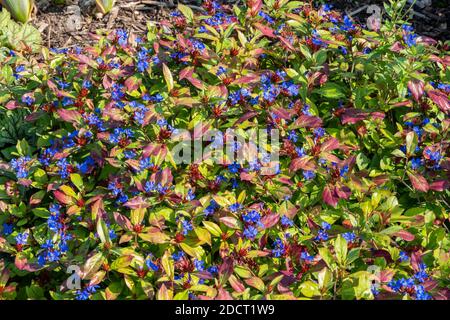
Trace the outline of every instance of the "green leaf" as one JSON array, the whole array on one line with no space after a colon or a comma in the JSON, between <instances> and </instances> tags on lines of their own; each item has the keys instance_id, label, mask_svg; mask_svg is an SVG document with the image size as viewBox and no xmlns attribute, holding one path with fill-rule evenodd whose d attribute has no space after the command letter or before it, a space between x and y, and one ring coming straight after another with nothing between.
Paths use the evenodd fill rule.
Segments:
<instances>
[{"instance_id":1,"label":"green leaf","mask_svg":"<svg viewBox=\"0 0 450 320\"><path fill-rule=\"evenodd\" d=\"M20 22L25 23L29 20L32 12L34 1L32 0L2 0L2 5L10 12L14 19Z\"/></svg>"},{"instance_id":2,"label":"green leaf","mask_svg":"<svg viewBox=\"0 0 450 320\"><path fill-rule=\"evenodd\" d=\"M166 64L163 64L163 72L164 78L168 88L168 92L171 92L174 87L174 82L172 74L170 70Z\"/></svg>"},{"instance_id":3,"label":"green leaf","mask_svg":"<svg viewBox=\"0 0 450 320\"><path fill-rule=\"evenodd\" d=\"M345 98L346 96L343 89L340 85L330 82L328 82L319 89L313 90L326 98L333 99L338 99Z\"/></svg>"},{"instance_id":4,"label":"green leaf","mask_svg":"<svg viewBox=\"0 0 450 320\"><path fill-rule=\"evenodd\" d=\"M300 286L300 292L305 296L310 298L316 296L320 295L320 290L319 292L318 284L310 280L303 282Z\"/></svg>"},{"instance_id":5,"label":"green leaf","mask_svg":"<svg viewBox=\"0 0 450 320\"><path fill-rule=\"evenodd\" d=\"M83 189L83 182L82 178L79 174L73 173L75 174L71 174L70 177L71 182L76 186L79 191L82 191Z\"/></svg>"},{"instance_id":6,"label":"green leaf","mask_svg":"<svg viewBox=\"0 0 450 320\"><path fill-rule=\"evenodd\" d=\"M345 239L340 235L337 235L339 236L335 239L334 250L335 248L336 257L338 262L341 266L345 265L347 256L347 252L348 248L347 247L347 243Z\"/></svg>"},{"instance_id":7,"label":"green leaf","mask_svg":"<svg viewBox=\"0 0 450 320\"><path fill-rule=\"evenodd\" d=\"M194 19L194 15L193 10L189 7L180 3L178 5L178 9L185 17L188 22L192 22Z\"/></svg>"},{"instance_id":8,"label":"green leaf","mask_svg":"<svg viewBox=\"0 0 450 320\"><path fill-rule=\"evenodd\" d=\"M334 270L336 265L335 265L333 257L328 248L324 247L322 247L318 249L320 255L325 262L331 270Z\"/></svg>"},{"instance_id":9,"label":"green leaf","mask_svg":"<svg viewBox=\"0 0 450 320\"><path fill-rule=\"evenodd\" d=\"M210 221L204 221L202 222L205 227L212 235L216 237L220 237L222 235L222 231L220 227L215 223Z\"/></svg>"},{"instance_id":10,"label":"green leaf","mask_svg":"<svg viewBox=\"0 0 450 320\"><path fill-rule=\"evenodd\" d=\"M103 244L107 243L111 244L111 241L109 235L109 230L106 224L103 220L104 219L98 219L97 224L97 232L100 239Z\"/></svg>"},{"instance_id":11,"label":"green leaf","mask_svg":"<svg viewBox=\"0 0 450 320\"><path fill-rule=\"evenodd\" d=\"M410 131L406 136L406 146L407 154L410 155L414 154L416 148L418 144L418 138L417 134L413 131Z\"/></svg>"}]
</instances>

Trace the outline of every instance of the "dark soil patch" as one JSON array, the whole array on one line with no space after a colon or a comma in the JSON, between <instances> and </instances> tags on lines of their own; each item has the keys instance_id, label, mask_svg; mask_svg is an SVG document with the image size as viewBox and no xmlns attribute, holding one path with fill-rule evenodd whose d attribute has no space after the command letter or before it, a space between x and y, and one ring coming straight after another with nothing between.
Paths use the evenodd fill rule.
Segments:
<instances>
[{"instance_id":1,"label":"dark soil patch","mask_svg":"<svg viewBox=\"0 0 450 320\"><path fill-rule=\"evenodd\" d=\"M88 43L92 40L88 35L100 29L108 30L122 28L139 35L145 34L147 29L147 22L156 22L168 17L169 12L175 8L177 0L116 0L116 10L102 17L94 13L92 9L83 9L81 13L81 21L74 23L71 19L73 12L68 12L67 6L48 5L40 9L33 22L42 32L45 45L58 48L69 47ZM447 0L433 0L430 6L422 8L414 7L415 14L412 21L418 34L445 41L450 39L450 32L448 24L450 20L450 8ZM332 4L333 8L350 15L358 22L364 24L370 15L364 6L373 4L383 7L383 1L379 0L360 1L356 0L335 0L331 1L317 1L319 2ZM200 0L185 0L179 1L192 6L194 10L198 8ZM224 0L219 2L238 3L243 3L245 0L234 0L228 1ZM76 0L72 0L73 4L79 2ZM360 10L355 14L351 13Z\"/></svg>"}]
</instances>

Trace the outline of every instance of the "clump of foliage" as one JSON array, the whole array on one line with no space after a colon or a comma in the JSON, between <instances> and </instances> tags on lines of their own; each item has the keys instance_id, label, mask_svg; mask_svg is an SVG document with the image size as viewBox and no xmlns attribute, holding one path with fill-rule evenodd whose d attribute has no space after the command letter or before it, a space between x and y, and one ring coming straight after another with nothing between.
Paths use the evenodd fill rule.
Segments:
<instances>
[{"instance_id":1,"label":"clump of foliage","mask_svg":"<svg viewBox=\"0 0 450 320\"><path fill-rule=\"evenodd\" d=\"M5 47L10 49L24 51L22 50L37 52L40 48L42 40L39 32L36 28L29 24L24 24L18 23L11 19L11 14L6 9L2 9L0 13L0 48ZM0 52L0 57L3 61L3 57Z\"/></svg>"},{"instance_id":2,"label":"clump of foliage","mask_svg":"<svg viewBox=\"0 0 450 320\"><path fill-rule=\"evenodd\" d=\"M449 299L449 151L450 101L448 46L417 34L404 21L388 21L377 31L368 31L326 6L315 8L306 2L279 0L250 0L245 7L223 7L212 1L204 1L205 15L196 14L181 4L168 21L150 27L147 38L138 38L122 30L100 35L96 46L66 50L46 50L38 57L18 52L2 52L0 100L2 114L23 109L23 121L33 124L35 140L19 137L15 143L5 142L0 165L0 297L42 299L297 299ZM213 129L279 129L282 141L277 172L270 176L259 174L268 162L216 164L207 159L188 164L175 164L171 136L181 129L191 130L202 120L203 134ZM68 280L67 268L80 265L81 288L75 290Z\"/></svg>"},{"instance_id":3,"label":"clump of foliage","mask_svg":"<svg viewBox=\"0 0 450 320\"><path fill-rule=\"evenodd\" d=\"M35 5L33 0L0 0L0 4L6 8L11 14L17 22L18 21L24 23L28 22L30 20L33 9Z\"/></svg>"},{"instance_id":4,"label":"clump of foliage","mask_svg":"<svg viewBox=\"0 0 450 320\"><path fill-rule=\"evenodd\" d=\"M98 11L102 13L102 14L106 14L110 12L113 8L115 3L115 0L96 0L96 4Z\"/></svg>"}]
</instances>

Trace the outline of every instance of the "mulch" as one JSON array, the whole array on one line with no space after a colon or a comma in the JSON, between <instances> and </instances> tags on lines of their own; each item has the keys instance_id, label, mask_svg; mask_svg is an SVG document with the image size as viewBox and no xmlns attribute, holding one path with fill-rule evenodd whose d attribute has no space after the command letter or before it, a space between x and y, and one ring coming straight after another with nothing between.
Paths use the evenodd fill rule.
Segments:
<instances>
[{"instance_id":1,"label":"mulch","mask_svg":"<svg viewBox=\"0 0 450 320\"><path fill-rule=\"evenodd\" d=\"M79 2L82 8L80 21L74 20L74 7L61 6L50 4L49 0L38 1L38 12L33 21L34 25L41 31L46 46L54 48L66 48L88 43L92 41L89 35L100 29L108 30L122 28L139 35L146 34L148 22L156 22L168 17L170 11L176 7L178 0L116 0L116 7L112 12L104 16L95 13L92 7L84 8L81 4L90 0L67 0L75 4ZM423 35L446 41L450 39L450 32L448 24L450 20L450 8L447 0L433 0L431 5L421 8L414 6L413 23L417 33ZM357 21L363 24L370 15L364 5L375 4L381 6L384 1L376 0L365 1L353 0L331 0L326 2L332 4L334 9L350 14ZM181 2L191 6L195 10L199 10L199 0L186 0ZM221 2L236 3L242 3L243 0L225 0Z\"/></svg>"}]
</instances>

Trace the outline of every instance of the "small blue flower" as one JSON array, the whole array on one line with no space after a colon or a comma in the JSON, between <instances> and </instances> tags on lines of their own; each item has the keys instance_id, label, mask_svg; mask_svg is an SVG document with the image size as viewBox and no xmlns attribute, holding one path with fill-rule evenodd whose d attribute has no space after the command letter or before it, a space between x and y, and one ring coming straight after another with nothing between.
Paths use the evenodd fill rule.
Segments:
<instances>
[{"instance_id":1,"label":"small blue flower","mask_svg":"<svg viewBox=\"0 0 450 320\"><path fill-rule=\"evenodd\" d=\"M405 262L409 260L409 257L405 251L400 251L399 259L401 262Z\"/></svg>"},{"instance_id":2,"label":"small blue flower","mask_svg":"<svg viewBox=\"0 0 450 320\"><path fill-rule=\"evenodd\" d=\"M182 231L183 235L187 236L188 232L193 230L193 226L191 222L185 219L184 219L181 221L182 225Z\"/></svg>"},{"instance_id":3,"label":"small blue flower","mask_svg":"<svg viewBox=\"0 0 450 320\"><path fill-rule=\"evenodd\" d=\"M275 257L279 257L283 256L285 252L285 248L284 244L281 239L277 238L274 242L273 244L274 248L272 251L272 253Z\"/></svg>"},{"instance_id":4,"label":"small blue flower","mask_svg":"<svg viewBox=\"0 0 450 320\"><path fill-rule=\"evenodd\" d=\"M346 232L348 233L343 233L342 236L347 242L354 242L352 241L356 240L356 235L352 232Z\"/></svg>"},{"instance_id":5,"label":"small blue flower","mask_svg":"<svg viewBox=\"0 0 450 320\"><path fill-rule=\"evenodd\" d=\"M235 203L229 206L229 210L232 212L236 212L240 210L242 210L243 206L239 203Z\"/></svg>"},{"instance_id":6,"label":"small blue flower","mask_svg":"<svg viewBox=\"0 0 450 320\"><path fill-rule=\"evenodd\" d=\"M310 180L314 179L316 175L314 171L308 170L306 170L302 172L303 176L306 180Z\"/></svg>"},{"instance_id":7,"label":"small blue flower","mask_svg":"<svg viewBox=\"0 0 450 320\"><path fill-rule=\"evenodd\" d=\"M294 223L293 220L289 219L287 216L283 215L281 218L281 224L284 228L285 227L293 226Z\"/></svg>"},{"instance_id":8,"label":"small blue flower","mask_svg":"<svg viewBox=\"0 0 450 320\"><path fill-rule=\"evenodd\" d=\"M4 236L8 236L9 235L13 232L13 227L15 227L11 224L5 223L2 224L3 228L2 232Z\"/></svg>"},{"instance_id":9,"label":"small blue flower","mask_svg":"<svg viewBox=\"0 0 450 320\"><path fill-rule=\"evenodd\" d=\"M250 240L254 240L256 237L258 232L257 229L258 228L253 227L255 226L249 225L244 230L243 234L246 238Z\"/></svg>"},{"instance_id":10,"label":"small blue flower","mask_svg":"<svg viewBox=\"0 0 450 320\"><path fill-rule=\"evenodd\" d=\"M198 272L199 271L204 271L205 267L205 262L201 260L195 259L194 261L194 265Z\"/></svg>"},{"instance_id":11,"label":"small blue flower","mask_svg":"<svg viewBox=\"0 0 450 320\"><path fill-rule=\"evenodd\" d=\"M244 215L242 217L244 221L244 222L249 223L256 223L260 222L261 217L260 213L255 210L250 210L252 211L249 211Z\"/></svg>"},{"instance_id":12,"label":"small blue flower","mask_svg":"<svg viewBox=\"0 0 450 320\"><path fill-rule=\"evenodd\" d=\"M157 271L159 270L159 266L152 262L150 259L146 259L145 262L146 266L153 271Z\"/></svg>"},{"instance_id":13,"label":"small blue flower","mask_svg":"<svg viewBox=\"0 0 450 320\"><path fill-rule=\"evenodd\" d=\"M25 233L19 233L15 238L17 244L20 245L24 245L26 244L28 240L29 234L28 232L23 232Z\"/></svg>"}]
</instances>

